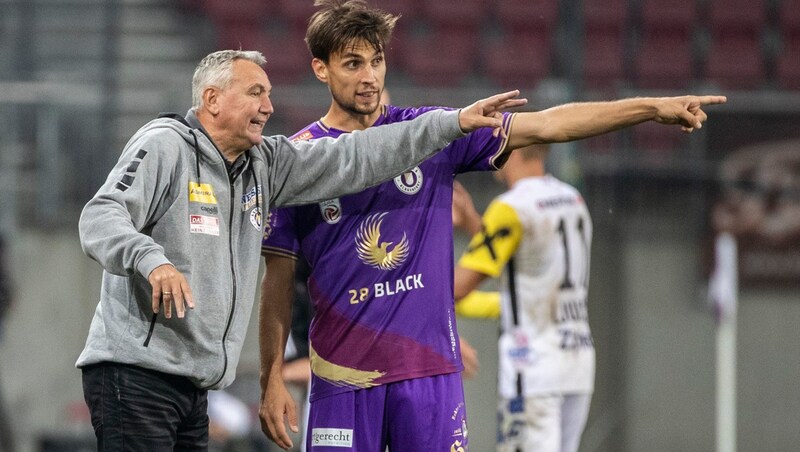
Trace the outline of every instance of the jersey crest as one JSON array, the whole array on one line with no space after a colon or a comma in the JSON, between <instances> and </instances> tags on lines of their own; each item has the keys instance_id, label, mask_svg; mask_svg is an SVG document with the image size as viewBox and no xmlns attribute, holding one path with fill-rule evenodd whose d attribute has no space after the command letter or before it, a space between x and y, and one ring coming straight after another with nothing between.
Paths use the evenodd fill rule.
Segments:
<instances>
[{"instance_id":1,"label":"jersey crest","mask_svg":"<svg viewBox=\"0 0 800 452\"><path fill-rule=\"evenodd\" d=\"M341 204L339 198L334 198L334 199L322 202L319 204L320 210L324 220L329 224L334 224L338 223L341 218Z\"/></svg>"},{"instance_id":2,"label":"jersey crest","mask_svg":"<svg viewBox=\"0 0 800 452\"><path fill-rule=\"evenodd\" d=\"M375 214L369 216L362 222L357 231L355 240L356 244L356 249L359 259L366 265L383 270L391 270L396 268L404 262L408 256L409 252L409 244L405 232L397 245L393 242L381 241L381 228L383 220L387 213L383 213Z\"/></svg>"},{"instance_id":3,"label":"jersey crest","mask_svg":"<svg viewBox=\"0 0 800 452\"><path fill-rule=\"evenodd\" d=\"M416 194L420 189L422 185L423 179L422 171L417 167L414 168L394 178L394 182L397 188L402 192L408 195Z\"/></svg>"}]
</instances>

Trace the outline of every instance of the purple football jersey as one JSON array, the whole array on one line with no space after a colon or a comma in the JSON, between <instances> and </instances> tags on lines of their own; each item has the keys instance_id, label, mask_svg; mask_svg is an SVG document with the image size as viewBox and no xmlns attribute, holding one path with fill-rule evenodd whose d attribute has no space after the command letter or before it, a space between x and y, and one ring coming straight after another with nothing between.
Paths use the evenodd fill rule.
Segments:
<instances>
[{"instance_id":1,"label":"purple football jersey","mask_svg":"<svg viewBox=\"0 0 800 452\"><path fill-rule=\"evenodd\" d=\"M463 172L494 169L503 162L506 141L501 135L494 137L490 128L478 130L452 143L431 158L394 179L355 194L315 204L277 209L269 213L263 244L264 251L293 257L304 256L312 270L308 282L309 293L316 312L309 332L312 373L311 399L315 400L335 393L413 378L457 372L462 369L454 309L453 280L452 188L455 175ZM409 120L433 108L402 108L386 106L374 126ZM344 131L328 128L318 120L293 136L296 141L338 135ZM508 132L514 115L504 116L504 129Z\"/></svg>"}]
</instances>

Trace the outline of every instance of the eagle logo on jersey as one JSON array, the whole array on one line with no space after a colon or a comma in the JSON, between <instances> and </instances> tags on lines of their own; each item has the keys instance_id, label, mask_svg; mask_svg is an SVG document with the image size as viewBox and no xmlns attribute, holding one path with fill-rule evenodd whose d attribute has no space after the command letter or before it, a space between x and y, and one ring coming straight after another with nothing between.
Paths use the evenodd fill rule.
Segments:
<instances>
[{"instance_id":1,"label":"eagle logo on jersey","mask_svg":"<svg viewBox=\"0 0 800 452\"><path fill-rule=\"evenodd\" d=\"M419 167L414 167L414 168L394 178L395 186L402 192L408 195L416 194L420 190L423 180L423 176Z\"/></svg>"},{"instance_id":2,"label":"eagle logo on jersey","mask_svg":"<svg viewBox=\"0 0 800 452\"><path fill-rule=\"evenodd\" d=\"M396 268L405 261L409 253L409 245L406 234L404 232L401 240L390 251L389 248L394 242L381 241L381 228L383 220L387 213L383 212L378 214L371 215L362 222L357 231L355 240L357 253L360 260L367 265L383 270L391 270Z\"/></svg>"}]
</instances>

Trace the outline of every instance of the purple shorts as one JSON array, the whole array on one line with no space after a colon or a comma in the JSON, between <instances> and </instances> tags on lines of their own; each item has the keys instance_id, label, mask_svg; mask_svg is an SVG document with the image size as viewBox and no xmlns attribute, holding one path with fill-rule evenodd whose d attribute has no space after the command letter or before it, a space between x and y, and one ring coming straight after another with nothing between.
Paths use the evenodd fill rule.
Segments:
<instances>
[{"instance_id":1,"label":"purple shorts","mask_svg":"<svg viewBox=\"0 0 800 452\"><path fill-rule=\"evenodd\" d=\"M309 452L340 452L345 450L361 452L385 452L387 445L390 451L411 452L449 451L458 452L468 452L467 423L461 372L441 375L411 379L334 395L311 402L307 433L307 448Z\"/></svg>"}]
</instances>

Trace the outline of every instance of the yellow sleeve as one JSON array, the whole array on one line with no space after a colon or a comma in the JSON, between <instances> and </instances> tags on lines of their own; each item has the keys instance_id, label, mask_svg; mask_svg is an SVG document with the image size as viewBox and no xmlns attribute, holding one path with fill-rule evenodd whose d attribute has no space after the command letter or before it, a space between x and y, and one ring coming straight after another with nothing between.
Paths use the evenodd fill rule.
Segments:
<instances>
[{"instance_id":1,"label":"yellow sleeve","mask_svg":"<svg viewBox=\"0 0 800 452\"><path fill-rule=\"evenodd\" d=\"M482 231L473 236L466 251L457 264L468 269L494 277L499 277L505 265L513 255L519 245L522 235L522 226L515 210L509 205L496 199L489 206L483 217Z\"/></svg>"},{"instance_id":2,"label":"yellow sleeve","mask_svg":"<svg viewBox=\"0 0 800 452\"><path fill-rule=\"evenodd\" d=\"M488 292L475 290L465 297L456 303L456 314L463 317L474 318L490 318L494 319L499 318L501 309L500 304L500 296L499 292Z\"/></svg>"}]
</instances>

